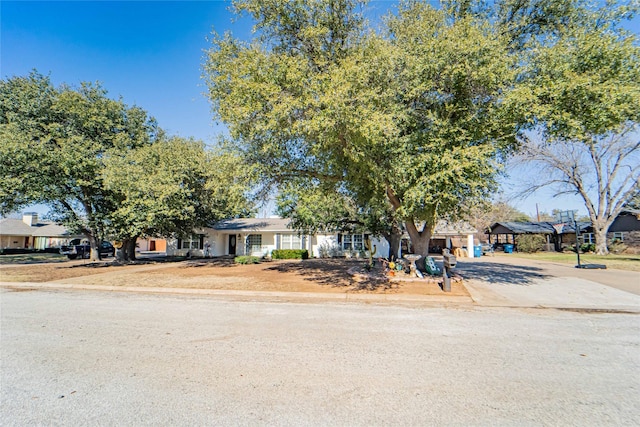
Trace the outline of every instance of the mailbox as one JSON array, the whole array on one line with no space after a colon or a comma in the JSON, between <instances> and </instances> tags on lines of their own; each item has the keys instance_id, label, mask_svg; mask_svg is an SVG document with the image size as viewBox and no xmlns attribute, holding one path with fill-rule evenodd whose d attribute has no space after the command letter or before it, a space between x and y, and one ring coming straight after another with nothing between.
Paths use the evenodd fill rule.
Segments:
<instances>
[{"instance_id":1,"label":"mailbox","mask_svg":"<svg viewBox=\"0 0 640 427\"><path fill-rule=\"evenodd\" d=\"M451 271L456 265L457 261L455 256L450 254L446 249L443 253L443 284L442 289L446 292L451 292Z\"/></svg>"},{"instance_id":2,"label":"mailbox","mask_svg":"<svg viewBox=\"0 0 640 427\"><path fill-rule=\"evenodd\" d=\"M443 264L446 269L450 269L455 267L457 262L456 258L454 255L448 254L444 254L443 257Z\"/></svg>"}]
</instances>

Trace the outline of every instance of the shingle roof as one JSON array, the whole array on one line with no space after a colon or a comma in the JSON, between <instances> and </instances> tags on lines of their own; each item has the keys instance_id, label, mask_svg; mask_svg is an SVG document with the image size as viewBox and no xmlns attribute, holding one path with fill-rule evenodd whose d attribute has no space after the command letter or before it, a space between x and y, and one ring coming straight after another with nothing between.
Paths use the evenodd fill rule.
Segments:
<instances>
[{"instance_id":1,"label":"shingle roof","mask_svg":"<svg viewBox=\"0 0 640 427\"><path fill-rule=\"evenodd\" d=\"M228 231L239 232L243 231L268 232L290 232L293 230L288 227L290 220L286 218L240 218L220 221L214 224L212 228L219 231ZM468 223L464 222L449 223L443 220L438 222L434 229L433 234L441 236L462 235L472 234L478 231Z\"/></svg>"},{"instance_id":2,"label":"shingle roof","mask_svg":"<svg viewBox=\"0 0 640 427\"><path fill-rule=\"evenodd\" d=\"M445 220L440 220L434 228L433 233L434 237L441 236L450 236L465 235L477 233L478 230L473 227L467 222L462 221L460 222L450 223Z\"/></svg>"},{"instance_id":3,"label":"shingle roof","mask_svg":"<svg viewBox=\"0 0 640 427\"><path fill-rule=\"evenodd\" d=\"M46 237L69 236L70 234L65 227L49 221L43 222L39 222L31 227L21 219L8 218L0 219L0 235L13 236L25 236Z\"/></svg>"},{"instance_id":4,"label":"shingle roof","mask_svg":"<svg viewBox=\"0 0 640 427\"><path fill-rule=\"evenodd\" d=\"M214 224L212 228L221 231L252 231L277 232L292 231L288 226L290 220L282 218L241 218L237 219L232 219L220 221Z\"/></svg>"},{"instance_id":5,"label":"shingle roof","mask_svg":"<svg viewBox=\"0 0 640 427\"><path fill-rule=\"evenodd\" d=\"M39 223L34 226L29 226L21 219L5 218L0 220L0 235L21 236L32 236L34 231L51 223Z\"/></svg>"},{"instance_id":6,"label":"shingle roof","mask_svg":"<svg viewBox=\"0 0 640 427\"><path fill-rule=\"evenodd\" d=\"M498 222L491 225L487 231L488 234L552 234L556 233L553 222ZM574 224L564 224L559 234L570 233L575 233L575 229ZM591 224L587 222L578 222L578 227L582 232L590 228Z\"/></svg>"},{"instance_id":7,"label":"shingle roof","mask_svg":"<svg viewBox=\"0 0 640 427\"><path fill-rule=\"evenodd\" d=\"M69 236L71 235L68 231L64 226L53 223L49 223L33 231L33 236L42 236L46 237L63 236Z\"/></svg>"}]
</instances>

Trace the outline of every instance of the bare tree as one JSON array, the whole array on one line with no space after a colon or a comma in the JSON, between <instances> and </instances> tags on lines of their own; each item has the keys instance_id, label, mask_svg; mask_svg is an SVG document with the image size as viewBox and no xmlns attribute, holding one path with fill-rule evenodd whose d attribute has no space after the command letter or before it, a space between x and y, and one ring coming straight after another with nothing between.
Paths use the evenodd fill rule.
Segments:
<instances>
[{"instance_id":1,"label":"bare tree","mask_svg":"<svg viewBox=\"0 0 640 427\"><path fill-rule=\"evenodd\" d=\"M594 137L587 141L559 140L545 140L539 141L532 139L527 142L519 156L519 160L530 164L536 169L535 182L530 184L525 191L532 193L541 188L549 186L557 190L557 195L576 194L584 200L593 229L596 242L596 253L601 254L608 254L607 237L607 230L614 220L624 207L640 190L640 140L636 123L627 126L620 132L601 138Z\"/></svg>"}]
</instances>

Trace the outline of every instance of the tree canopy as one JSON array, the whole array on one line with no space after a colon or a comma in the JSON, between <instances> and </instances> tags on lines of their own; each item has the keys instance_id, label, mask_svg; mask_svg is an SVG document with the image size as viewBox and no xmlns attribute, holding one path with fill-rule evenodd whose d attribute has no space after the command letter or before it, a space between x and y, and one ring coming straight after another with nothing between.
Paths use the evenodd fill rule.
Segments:
<instances>
[{"instance_id":1,"label":"tree canopy","mask_svg":"<svg viewBox=\"0 0 640 427\"><path fill-rule=\"evenodd\" d=\"M78 89L65 85L54 87L49 78L34 71L29 76L15 77L0 81L0 209L3 214L30 204L39 203L49 205L51 218L68 227L71 232L85 234L91 243L93 259L100 258L96 246L106 237L128 240L135 246L135 239L142 235L167 235L190 232L195 226L207 225L208 221L244 212L249 206L246 196L247 186L230 155L207 153L201 143L165 136L151 117L139 107L129 107L121 100L110 99L100 84L82 83Z\"/></svg>"},{"instance_id":2,"label":"tree canopy","mask_svg":"<svg viewBox=\"0 0 640 427\"><path fill-rule=\"evenodd\" d=\"M597 253L607 254L607 230L622 209L640 189L640 144L637 139L640 120L640 49L636 35L622 29L618 24L638 7L612 2L599 8L588 7L581 2L581 14L571 15L562 29L531 44L536 48L528 52L523 82L515 90L520 107L532 130L536 132L524 145L520 160L533 164L537 171L535 183L529 186L530 191L545 186L553 186L559 194L568 193L577 194L583 199L595 232Z\"/></svg>"},{"instance_id":3,"label":"tree canopy","mask_svg":"<svg viewBox=\"0 0 640 427\"><path fill-rule=\"evenodd\" d=\"M398 13L385 19L386 30L378 35L368 26L359 11L362 4L354 1L264 2L247 0L233 3L237 14L249 13L255 22L256 36L249 44L228 34L215 36L204 67L214 112L229 127L231 134L249 161L261 164L263 175L272 182L284 182L293 177L306 177L340 184L360 200L386 198L396 217L403 220L417 251L426 254L431 231L439 216L459 216L461 205L487 196L495 187L495 176L500 170L500 157L515 141L517 127L505 107L504 96L516 77L513 58L508 51L508 40L478 15L459 16L449 13L454 9L436 9L419 2L401 2Z\"/></svg>"}]
</instances>

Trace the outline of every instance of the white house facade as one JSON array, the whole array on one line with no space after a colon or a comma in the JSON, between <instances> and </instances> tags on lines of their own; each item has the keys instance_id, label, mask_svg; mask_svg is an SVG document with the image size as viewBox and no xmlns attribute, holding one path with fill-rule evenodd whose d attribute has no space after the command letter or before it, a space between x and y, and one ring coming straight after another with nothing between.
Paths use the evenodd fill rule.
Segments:
<instances>
[{"instance_id":1,"label":"white house facade","mask_svg":"<svg viewBox=\"0 0 640 427\"><path fill-rule=\"evenodd\" d=\"M170 256L209 256L213 257L246 255L259 256L270 256L274 249L306 249L311 257L351 256L355 257L364 255L367 250L364 243L369 238L375 251L374 256L387 256L389 251L388 241L381 237L371 236L365 233L329 233L303 234L289 228L289 220L281 218L242 218L220 221L211 227L195 230L192 236L182 239L171 239L167 241L166 253ZM434 232L434 239L440 239L445 247L451 248L456 238L460 241L473 243L473 234L476 230L467 225L463 227L452 227L441 222ZM469 255L473 257L473 250L469 250Z\"/></svg>"}]
</instances>

